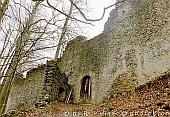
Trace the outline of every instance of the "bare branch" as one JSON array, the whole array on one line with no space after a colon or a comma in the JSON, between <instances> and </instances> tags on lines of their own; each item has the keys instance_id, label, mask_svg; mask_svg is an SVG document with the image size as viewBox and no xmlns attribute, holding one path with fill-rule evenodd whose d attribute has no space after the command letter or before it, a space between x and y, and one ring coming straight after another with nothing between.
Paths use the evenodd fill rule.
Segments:
<instances>
[{"instance_id":1,"label":"bare branch","mask_svg":"<svg viewBox=\"0 0 170 117\"><path fill-rule=\"evenodd\" d=\"M106 10L118 4L126 1L127 0L123 0L119 2L117 2L109 6L104 8L103 11L103 13L101 17L97 19L91 19L87 18L81 9L71 0L70 1L76 8L80 13L86 21L88 21L93 22L102 20L105 14Z\"/></svg>"},{"instance_id":2,"label":"bare branch","mask_svg":"<svg viewBox=\"0 0 170 117\"><path fill-rule=\"evenodd\" d=\"M51 5L48 0L47 0L47 4L52 8L62 14L70 18L71 19L73 19L82 23L89 24L95 26L93 24L83 21L73 17L69 16L65 13Z\"/></svg>"}]
</instances>

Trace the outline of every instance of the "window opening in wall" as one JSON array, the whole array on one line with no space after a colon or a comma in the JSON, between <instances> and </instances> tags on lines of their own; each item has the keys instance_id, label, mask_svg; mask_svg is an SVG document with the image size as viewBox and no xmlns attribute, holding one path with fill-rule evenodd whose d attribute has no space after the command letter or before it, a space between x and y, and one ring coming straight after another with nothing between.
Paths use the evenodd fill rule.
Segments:
<instances>
[{"instance_id":1,"label":"window opening in wall","mask_svg":"<svg viewBox=\"0 0 170 117\"><path fill-rule=\"evenodd\" d=\"M59 90L59 94L63 93L65 91L64 88L60 87Z\"/></svg>"},{"instance_id":2,"label":"window opening in wall","mask_svg":"<svg viewBox=\"0 0 170 117\"><path fill-rule=\"evenodd\" d=\"M91 97L91 77L89 76L84 76L81 81L81 86L80 95L80 99L90 99Z\"/></svg>"}]
</instances>

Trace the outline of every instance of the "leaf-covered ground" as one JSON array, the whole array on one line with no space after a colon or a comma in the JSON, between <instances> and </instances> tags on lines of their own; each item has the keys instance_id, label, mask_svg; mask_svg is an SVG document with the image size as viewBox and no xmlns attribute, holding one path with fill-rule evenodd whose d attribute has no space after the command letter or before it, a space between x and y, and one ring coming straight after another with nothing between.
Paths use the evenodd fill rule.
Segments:
<instances>
[{"instance_id":1,"label":"leaf-covered ground","mask_svg":"<svg viewBox=\"0 0 170 117\"><path fill-rule=\"evenodd\" d=\"M133 116L140 117L155 117L153 116L160 117L170 117L170 73L168 73L164 75L151 82L148 83L137 88L132 92L130 92L126 95L115 99L111 99L105 103L103 103L97 106L91 105L79 105L62 103L56 102L45 107L41 109L34 108L29 110L24 113L25 112L21 112L16 116L19 117L83 117L81 116L88 117L106 117L104 116L111 117L124 117L122 116L131 117L135 117Z\"/></svg>"}]
</instances>

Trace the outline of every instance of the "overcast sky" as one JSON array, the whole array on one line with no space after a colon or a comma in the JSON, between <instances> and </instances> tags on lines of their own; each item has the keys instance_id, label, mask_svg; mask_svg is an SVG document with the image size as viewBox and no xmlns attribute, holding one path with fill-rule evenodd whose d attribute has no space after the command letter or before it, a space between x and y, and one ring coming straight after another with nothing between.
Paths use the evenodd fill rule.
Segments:
<instances>
[{"instance_id":1,"label":"overcast sky","mask_svg":"<svg viewBox=\"0 0 170 117\"><path fill-rule=\"evenodd\" d=\"M97 19L100 18L103 12L103 8L111 5L112 4L113 4L117 1L115 0L89 0L90 5L89 3L89 5L93 12L92 11L92 16L90 17L95 18ZM88 38L91 38L99 34L103 31L104 25L104 24L107 20L109 16L110 11L115 7L111 7L113 8L108 9L105 15L103 20L101 21L95 22L94 24L94 22L92 23L96 26L92 26L88 31L89 35L88 33Z\"/></svg>"}]
</instances>

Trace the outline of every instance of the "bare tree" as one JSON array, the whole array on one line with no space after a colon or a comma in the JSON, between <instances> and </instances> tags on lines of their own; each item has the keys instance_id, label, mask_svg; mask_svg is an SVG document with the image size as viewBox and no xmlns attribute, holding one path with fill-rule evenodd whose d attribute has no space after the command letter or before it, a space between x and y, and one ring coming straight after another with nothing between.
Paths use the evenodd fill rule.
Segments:
<instances>
[{"instance_id":1,"label":"bare tree","mask_svg":"<svg viewBox=\"0 0 170 117\"><path fill-rule=\"evenodd\" d=\"M78 3L77 5L76 1L72 0L69 0L71 5L70 4L70 9L68 14L66 13L65 13L57 8L51 5L49 1L47 0L47 4L52 8L62 14L66 16L66 19L64 24L62 30L61 36L60 36L57 48L55 56L55 60L59 59L57 58L61 56L60 54L62 46L61 46L64 39L64 37L68 27L67 24L68 26L68 22L70 19L73 20L83 23L87 24L91 24L92 26L92 24L88 22L93 22L102 20L105 14L106 10L116 5L117 4L121 3L126 1L127 0L123 0L113 4L109 6L104 8L103 11L103 12L100 18L96 19L92 19L88 18L87 17L83 11L82 12L81 7L78 7ZM78 19L70 15L72 15L72 10L74 6L78 11L85 21Z\"/></svg>"},{"instance_id":2,"label":"bare tree","mask_svg":"<svg viewBox=\"0 0 170 117\"><path fill-rule=\"evenodd\" d=\"M5 107L9 93L11 85L12 82L14 77L17 70L16 70L19 64L22 59L26 54L25 50L24 49L28 43L28 40L27 39L29 38L30 34L29 32L31 27L30 28L30 24L32 24L34 18L37 10L40 3L41 2L37 2L33 8L29 18L25 23L19 36L16 40L16 44L13 49L11 58L10 59L9 58L10 62L7 69L6 70L5 76L6 76L4 80L2 85L0 87L0 105L1 103L0 110L0 115L2 114L5 108Z\"/></svg>"},{"instance_id":3,"label":"bare tree","mask_svg":"<svg viewBox=\"0 0 170 117\"><path fill-rule=\"evenodd\" d=\"M106 10L107 10L112 7L116 5L117 4L123 3L124 2L128 0L122 0L115 3L109 6L105 7L104 6L103 12L100 18L92 18L94 19L90 18L87 18L87 17L83 11L82 12L81 7L78 6L73 0L69 0L71 3L79 12L84 19L85 21L78 19L74 17L72 17L62 11L57 8L56 8L52 5L50 4L49 0L47 0L47 4L52 8L59 12L60 13L70 18L71 19L73 19L80 22L87 24L91 24L92 26L92 24L88 22L94 22L102 20L105 14ZM40 1L38 0L32 0L35 1Z\"/></svg>"},{"instance_id":4,"label":"bare tree","mask_svg":"<svg viewBox=\"0 0 170 117\"><path fill-rule=\"evenodd\" d=\"M66 33L68 25L69 17L71 17L72 12L73 8L73 4L71 3L69 12L67 16L66 15L66 19L63 26L61 36L60 36L57 48L55 56L55 60L57 60L60 55L59 55L61 50L62 42L63 44L64 37Z\"/></svg>"},{"instance_id":5,"label":"bare tree","mask_svg":"<svg viewBox=\"0 0 170 117\"><path fill-rule=\"evenodd\" d=\"M13 80L16 75L16 74L21 73L28 70L33 67L32 64L33 64L45 58L46 58L38 52L41 51L49 49L56 47L56 35L60 36L63 32L63 30L61 34L60 32L63 28L60 22L64 22L63 18L62 16L59 20L58 17L60 17L60 13L56 14L53 16L46 18L47 15L41 13L44 11L39 11L37 14L38 6L44 7L42 6L46 7L45 4L40 4L40 2L36 2L33 8L29 6L24 6L26 5L25 3L21 4L21 1L14 1L8 5L9 7L10 12L6 12L4 15L6 20L5 19L2 26L1 24L1 32L3 35L2 40L3 44L1 49L2 49L1 53L0 54L1 72L0 70L1 75L0 80L2 81L3 78L3 82L0 87L0 114L2 114L4 110L7 101L11 86ZM53 39L54 44L51 46L49 46L52 41L48 39ZM25 11L25 17L23 17L23 8ZM13 24L9 25L11 22L12 19ZM67 20L66 24L69 24ZM32 65L30 67L29 64L31 64ZM70 14L71 14L71 10L70 9ZM31 12L30 8L32 8ZM64 34L66 34L65 31Z\"/></svg>"},{"instance_id":6,"label":"bare tree","mask_svg":"<svg viewBox=\"0 0 170 117\"><path fill-rule=\"evenodd\" d=\"M0 4L0 22L1 20L2 19L7 8L7 6L9 2L9 0L4 0L3 3Z\"/></svg>"}]
</instances>

